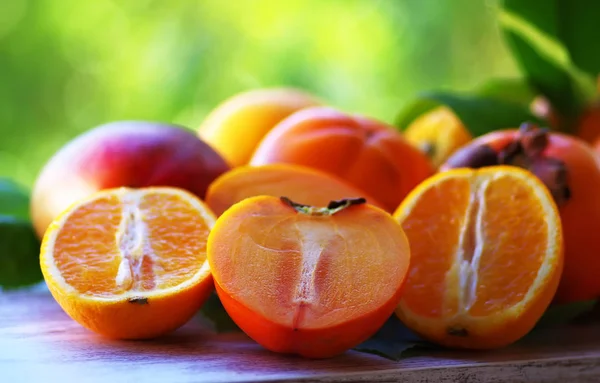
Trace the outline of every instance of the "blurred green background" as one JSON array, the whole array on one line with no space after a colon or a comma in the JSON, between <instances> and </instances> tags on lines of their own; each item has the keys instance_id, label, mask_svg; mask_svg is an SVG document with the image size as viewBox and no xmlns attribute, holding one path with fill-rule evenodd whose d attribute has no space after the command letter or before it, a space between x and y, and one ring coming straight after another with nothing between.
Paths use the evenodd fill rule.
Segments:
<instances>
[{"instance_id":1,"label":"blurred green background","mask_svg":"<svg viewBox=\"0 0 600 383\"><path fill-rule=\"evenodd\" d=\"M391 122L401 107L420 91L432 89L468 90L493 77L512 77L517 75L517 69L502 41L497 21L498 2L486 0L211 0L191 1L137 0L0 0L0 176L7 176L28 187L32 185L39 170L52 154L76 135L97 125L113 120L138 119L174 122L195 129L210 109L235 93L253 88L284 85L304 88L342 109L365 114Z\"/></svg>"}]
</instances>

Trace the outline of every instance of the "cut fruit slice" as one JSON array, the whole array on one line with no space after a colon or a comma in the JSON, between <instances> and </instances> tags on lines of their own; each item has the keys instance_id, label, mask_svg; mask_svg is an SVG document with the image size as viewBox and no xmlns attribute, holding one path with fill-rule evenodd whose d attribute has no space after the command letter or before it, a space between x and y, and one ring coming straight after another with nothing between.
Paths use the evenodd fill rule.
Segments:
<instances>
[{"instance_id":1,"label":"cut fruit slice","mask_svg":"<svg viewBox=\"0 0 600 383\"><path fill-rule=\"evenodd\" d=\"M40 259L43 275L53 296L67 314L86 328L111 338L131 339L150 338L162 335L181 326L195 314L213 290L213 283L206 257L206 239L217 218L204 203L188 192L170 187L153 187L140 189L119 188L102 191L76 204L56 218L47 231L42 242Z\"/></svg>"},{"instance_id":2,"label":"cut fruit slice","mask_svg":"<svg viewBox=\"0 0 600 383\"><path fill-rule=\"evenodd\" d=\"M557 208L547 188L531 172L510 166L493 166L480 169L457 169L435 175L422 183L405 199L393 216L401 223L409 240L411 251L411 265L403 295L396 313L407 326L425 338L445 346L478 349L489 349L507 345L519 339L531 330L552 300L557 288L563 265L562 229Z\"/></svg>"},{"instance_id":3,"label":"cut fruit slice","mask_svg":"<svg viewBox=\"0 0 600 383\"><path fill-rule=\"evenodd\" d=\"M252 196L267 195L278 197L285 196L296 202L313 206L325 206L331 201L352 198L365 198L368 203L382 208L383 205L362 191L330 174L310 168L298 165L278 163L259 166L246 166L235 168L225 173L214 181L208 189L205 201L211 208L215 214L220 215L235 203Z\"/></svg>"},{"instance_id":4,"label":"cut fruit slice","mask_svg":"<svg viewBox=\"0 0 600 383\"><path fill-rule=\"evenodd\" d=\"M208 239L208 257L219 298L232 319L252 338L267 349L277 352L297 354L311 358L324 358L339 354L355 346L375 333L392 314L399 301L410 258L408 243L400 225L387 213L359 199L333 202L325 209L296 204L287 199L270 196L249 197L234 205L220 216Z\"/></svg>"}]
</instances>

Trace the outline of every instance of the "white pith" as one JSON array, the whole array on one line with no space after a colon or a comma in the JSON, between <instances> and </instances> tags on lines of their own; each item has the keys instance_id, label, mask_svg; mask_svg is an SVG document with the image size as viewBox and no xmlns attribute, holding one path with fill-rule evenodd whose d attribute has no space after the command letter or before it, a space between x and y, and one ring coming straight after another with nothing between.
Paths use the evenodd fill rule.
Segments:
<instances>
[{"instance_id":1,"label":"white pith","mask_svg":"<svg viewBox=\"0 0 600 383\"><path fill-rule=\"evenodd\" d=\"M455 262L459 265L459 288L458 311L464 313L468 312L477 299L477 289L479 265L483 251L485 235L483 226L483 218L485 211L485 193L490 181L485 179L483 182L474 185L470 198L469 205L466 214L466 219L461 229L457 254ZM468 253L472 249L465 249L466 244L465 241L470 234L470 230L475 230L474 246L472 254ZM475 222L472 222L473 215L475 215Z\"/></svg>"},{"instance_id":2,"label":"white pith","mask_svg":"<svg viewBox=\"0 0 600 383\"><path fill-rule=\"evenodd\" d=\"M297 226L301 239L300 243L302 247L299 252L302 254L302 267L298 285L293 302L302 305L309 304L316 300L315 281L317 266L322 255L324 248L328 241L329 233L326 231L318 230L311 226L309 222L298 222Z\"/></svg>"}]
</instances>

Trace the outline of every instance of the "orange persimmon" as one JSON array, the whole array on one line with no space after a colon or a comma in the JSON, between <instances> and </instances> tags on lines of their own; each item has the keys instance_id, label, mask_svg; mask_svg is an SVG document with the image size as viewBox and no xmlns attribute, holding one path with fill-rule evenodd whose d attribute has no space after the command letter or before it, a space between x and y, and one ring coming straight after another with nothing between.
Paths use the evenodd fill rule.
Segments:
<instances>
[{"instance_id":1,"label":"orange persimmon","mask_svg":"<svg viewBox=\"0 0 600 383\"><path fill-rule=\"evenodd\" d=\"M272 163L291 163L307 166L333 174L343 179L372 196L385 205L387 211L393 211L409 191L435 171L426 155L406 141L399 131L384 123L364 116L347 114L330 107L310 107L299 111L284 119L267 134L258 146L250 162L251 165L262 165Z\"/></svg>"},{"instance_id":2,"label":"orange persimmon","mask_svg":"<svg viewBox=\"0 0 600 383\"><path fill-rule=\"evenodd\" d=\"M220 215L232 205L246 198L261 195L269 195L277 197L285 196L299 203L316 206L328 205L329 201L352 198L365 198L368 203L383 208L383 205L362 191L333 175L310 168L298 165L280 163L258 166L244 166L235 168L225 173L210 184L205 201L216 215Z\"/></svg>"},{"instance_id":3,"label":"orange persimmon","mask_svg":"<svg viewBox=\"0 0 600 383\"><path fill-rule=\"evenodd\" d=\"M401 227L388 213L359 199L333 201L326 207L313 207L295 203L286 198L267 196L257 196L248 198L234 205L219 217L208 238L207 253L217 293L227 312L245 333L264 347L274 352L296 354L310 358L323 358L335 356L359 344L374 334L393 313L399 301L410 258L408 242Z\"/></svg>"}]
</instances>

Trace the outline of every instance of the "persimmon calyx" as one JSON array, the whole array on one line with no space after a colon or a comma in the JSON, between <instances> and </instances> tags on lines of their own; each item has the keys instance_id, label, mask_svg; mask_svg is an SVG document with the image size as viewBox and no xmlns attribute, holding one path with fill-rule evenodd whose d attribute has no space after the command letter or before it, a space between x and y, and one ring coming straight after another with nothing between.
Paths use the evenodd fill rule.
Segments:
<instances>
[{"instance_id":1,"label":"persimmon calyx","mask_svg":"<svg viewBox=\"0 0 600 383\"><path fill-rule=\"evenodd\" d=\"M560 207L570 199L571 193L568 183L568 170L564 162L560 159L545 156L544 152L549 143L549 131L545 128L540 128L533 124L523 123L520 127L516 138L504 147L497 151L487 144L468 147L460 153L448 163L452 168L463 167L478 168L486 166L501 165L507 165L516 166L531 171L543 182L550 191L556 203Z\"/></svg>"},{"instance_id":2,"label":"persimmon calyx","mask_svg":"<svg viewBox=\"0 0 600 383\"><path fill-rule=\"evenodd\" d=\"M333 215L351 206L358 205L366 203L366 198L351 198L334 201L332 201L325 207L319 207L302 204L292 201L288 197L282 196L280 198L282 202L288 205L293 208L299 213L315 216L324 216Z\"/></svg>"}]
</instances>

